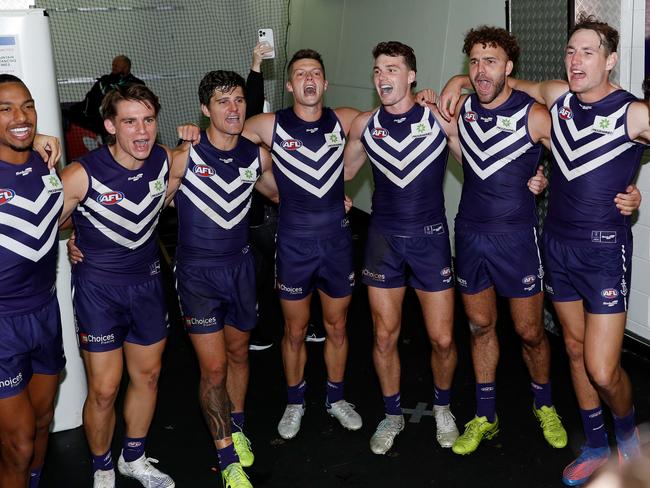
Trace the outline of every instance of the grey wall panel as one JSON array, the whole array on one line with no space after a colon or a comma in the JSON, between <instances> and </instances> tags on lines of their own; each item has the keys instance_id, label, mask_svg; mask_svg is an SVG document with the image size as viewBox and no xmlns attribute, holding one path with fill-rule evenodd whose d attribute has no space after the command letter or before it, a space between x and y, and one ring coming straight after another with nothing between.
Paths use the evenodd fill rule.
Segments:
<instances>
[{"instance_id":1,"label":"grey wall panel","mask_svg":"<svg viewBox=\"0 0 650 488\"><path fill-rule=\"evenodd\" d=\"M568 11L566 0L547 0L543 2L536 0L511 0L511 30L518 40L522 51L515 76L524 79L536 80L559 79L565 78L565 72L563 62L563 54L567 39ZM557 333L559 324L554 324L549 305L545 311L545 325L547 329ZM538 204L538 214L542 224L547 211L547 200L543 199ZM548 177L548 161L544 161L545 171Z\"/></svg>"}]
</instances>

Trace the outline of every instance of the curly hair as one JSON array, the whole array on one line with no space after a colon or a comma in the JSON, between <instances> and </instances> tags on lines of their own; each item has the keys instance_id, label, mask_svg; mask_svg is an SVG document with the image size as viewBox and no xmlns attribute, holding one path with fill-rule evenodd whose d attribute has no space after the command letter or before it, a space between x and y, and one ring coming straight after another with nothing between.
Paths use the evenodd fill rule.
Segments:
<instances>
[{"instance_id":1,"label":"curly hair","mask_svg":"<svg viewBox=\"0 0 650 488\"><path fill-rule=\"evenodd\" d=\"M601 40L600 45L604 47L607 55L617 51L619 39L619 35L618 31L606 23L601 21L592 15L588 15L584 12L581 12L575 24L568 34L569 39L577 30L592 30L597 33Z\"/></svg>"},{"instance_id":2,"label":"curly hair","mask_svg":"<svg viewBox=\"0 0 650 488\"><path fill-rule=\"evenodd\" d=\"M510 61L516 66L520 53L520 48L514 35L502 28L494 27L484 25L477 28L471 29L465 36L463 47L463 53L469 55L474 45L481 44L484 48L488 46L493 47L501 47L506 53Z\"/></svg>"}]
</instances>

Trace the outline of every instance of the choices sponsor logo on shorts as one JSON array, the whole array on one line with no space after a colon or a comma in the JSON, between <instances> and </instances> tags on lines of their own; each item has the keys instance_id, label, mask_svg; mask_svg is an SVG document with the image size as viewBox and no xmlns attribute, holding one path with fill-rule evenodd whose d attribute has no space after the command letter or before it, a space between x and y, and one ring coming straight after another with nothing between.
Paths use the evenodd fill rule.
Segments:
<instances>
[{"instance_id":1,"label":"choices sponsor logo on shorts","mask_svg":"<svg viewBox=\"0 0 650 488\"><path fill-rule=\"evenodd\" d=\"M374 281L383 282L385 282L386 279L385 274L376 273L371 271L366 268L365 267L362 271L362 276L363 276L370 279Z\"/></svg>"},{"instance_id":2,"label":"choices sponsor logo on shorts","mask_svg":"<svg viewBox=\"0 0 650 488\"><path fill-rule=\"evenodd\" d=\"M217 321L216 317L199 318L186 316L184 318L185 328L189 328L197 326L202 327L208 327L216 325Z\"/></svg>"},{"instance_id":3,"label":"choices sponsor logo on shorts","mask_svg":"<svg viewBox=\"0 0 650 488\"><path fill-rule=\"evenodd\" d=\"M554 290L553 287L548 284L544 284L545 291L550 294L554 294Z\"/></svg>"},{"instance_id":4,"label":"choices sponsor logo on shorts","mask_svg":"<svg viewBox=\"0 0 650 488\"><path fill-rule=\"evenodd\" d=\"M98 344L103 345L110 344L115 342L115 337L114 333L103 335L95 335L81 332L79 335L80 342L83 344Z\"/></svg>"},{"instance_id":5,"label":"choices sponsor logo on shorts","mask_svg":"<svg viewBox=\"0 0 650 488\"><path fill-rule=\"evenodd\" d=\"M3 205L7 203L13 199L15 195L15 191L11 189L0 189L0 205Z\"/></svg>"},{"instance_id":6,"label":"choices sponsor logo on shorts","mask_svg":"<svg viewBox=\"0 0 650 488\"><path fill-rule=\"evenodd\" d=\"M19 372L15 377L6 379L0 380L0 388L14 388L20 385L23 380L23 376L22 372Z\"/></svg>"},{"instance_id":7,"label":"choices sponsor logo on shorts","mask_svg":"<svg viewBox=\"0 0 650 488\"><path fill-rule=\"evenodd\" d=\"M286 285L282 283L278 283L278 288L280 291L295 295L303 293L303 288L301 287L291 287Z\"/></svg>"},{"instance_id":8,"label":"choices sponsor logo on shorts","mask_svg":"<svg viewBox=\"0 0 650 488\"><path fill-rule=\"evenodd\" d=\"M467 280L457 276L456 280L458 284L459 285L464 287L468 287Z\"/></svg>"}]
</instances>

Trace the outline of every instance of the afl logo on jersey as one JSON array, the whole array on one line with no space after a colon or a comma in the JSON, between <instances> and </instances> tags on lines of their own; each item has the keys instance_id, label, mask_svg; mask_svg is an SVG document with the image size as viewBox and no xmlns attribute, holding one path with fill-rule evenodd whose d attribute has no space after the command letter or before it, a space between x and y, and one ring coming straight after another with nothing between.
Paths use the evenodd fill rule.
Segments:
<instances>
[{"instance_id":1,"label":"afl logo on jersey","mask_svg":"<svg viewBox=\"0 0 650 488\"><path fill-rule=\"evenodd\" d=\"M618 297L618 292L616 289L610 288L606 288L608 289L603 289L601 292L601 296L606 299L613 299L617 297Z\"/></svg>"},{"instance_id":2,"label":"afl logo on jersey","mask_svg":"<svg viewBox=\"0 0 650 488\"><path fill-rule=\"evenodd\" d=\"M288 139L290 140L283 140L281 144L281 147L286 150L292 151L301 148L303 144L300 140L292 139Z\"/></svg>"},{"instance_id":3,"label":"afl logo on jersey","mask_svg":"<svg viewBox=\"0 0 650 488\"><path fill-rule=\"evenodd\" d=\"M117 191L107 192L102 194L97 197L98 202L103 205L113 205L118 203L124 199L124 193Z\"/></svg>"},{"instance_id":4,"label":"afl logo on jersey","mask_svg":"<svg viewBox=\"0 0 650 488\"><path fill-rule=\"evenodd\" d=\"M477 121L477 116L476 112L472 111L467 111L464 116L464 120L467 122L473 122Z\"/></svg>"},{"instance_id":5,"label":"afl logo on jersey","mask_svg":"<svg viewBox=\"0 0 650 488\"><path fill-rule=\"evenodd\" d=\"M8 189L0 189L0 205L3 205L7 203L14 198L15 194L14 190Z\"/></svg>"},{"instance_id":6,"label":"afl logo on jersey","mask_svg":"<svg viewBox=\"0 0 650 488\"><path fill-rule=\"evenodd\" d=\"M382 139L388 136L389 135L389 131L385 128L377 127L372 130L372 134L371 134L374 139Z\"/></svg>"},{"instance_id":7,"label":"afl logo on jersey","mask_svg":"<svg viewBox=\"0 0 650 488\"><path fill-rule=\"evenodd\" d=\"M559 109L558 114L561 119L566 120L572 119L573 115L572 111L569 107L565 106L564 106Z\"/></svg>"},{"instance_id":8,"label":"afl logo on jersey","mask_svg":"<svg viewBox=\"0 0 650 488\"><path fill-rule=\"evenodd\" d=\"M215 172L213 168L207 165L195 165L193 169L193 171L197 176L202 177L209 177L214 176Z\"/></svg>"}]
</instances>

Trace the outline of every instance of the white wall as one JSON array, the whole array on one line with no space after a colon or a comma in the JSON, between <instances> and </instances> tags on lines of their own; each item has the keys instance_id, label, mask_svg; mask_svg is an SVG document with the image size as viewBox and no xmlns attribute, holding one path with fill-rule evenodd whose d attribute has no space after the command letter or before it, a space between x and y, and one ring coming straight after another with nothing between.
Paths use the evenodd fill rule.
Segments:
<instances>
[{"instance_id":1,"label":"white wall","mask_svg":"<svg viewBox=\"0 0 650 488\"><path fill-rule=\"evenodd\" d=\"M312 48L323 54L329 86L325 102L332 107L347 105L367 111L378 104L371 78L372 61L371 50L379 41L398 40L412 46L416 52L418 65L418 88L430 87L439 90L450 76L461 72L465 65L465 56L461 53L463 34L473 26L486 23L505 27L505 0L405 0L398 2L387 0L293 0L290 15L288 57L299 48ZM449 222L453 224L459 201L462 172L451 157L444 188ZM372 178L368 164L346 189L353 198L356 207L369 212L372 192ZM285 99L285 105L291 100Z\"/></svg>"},{"instance_id":2,"label":"white wall","mask_svg":"<svg viewBox=\"0 0 650 488\"><path fill-rule=\"evenodd\" d=\"M632 263L632 278L627 326L628 330L650 341L650 167L647 163L650 156L646 150L643 164L637 180L637 184L643 195L643 199L637 222L633 225L634 245ZM619 58L619 73L621 86L640 97L644 96L640 87L644 77L645 25L646 16L645 7L645 0L621 0L621 8Z\"/></svg>"}]
</instances>

